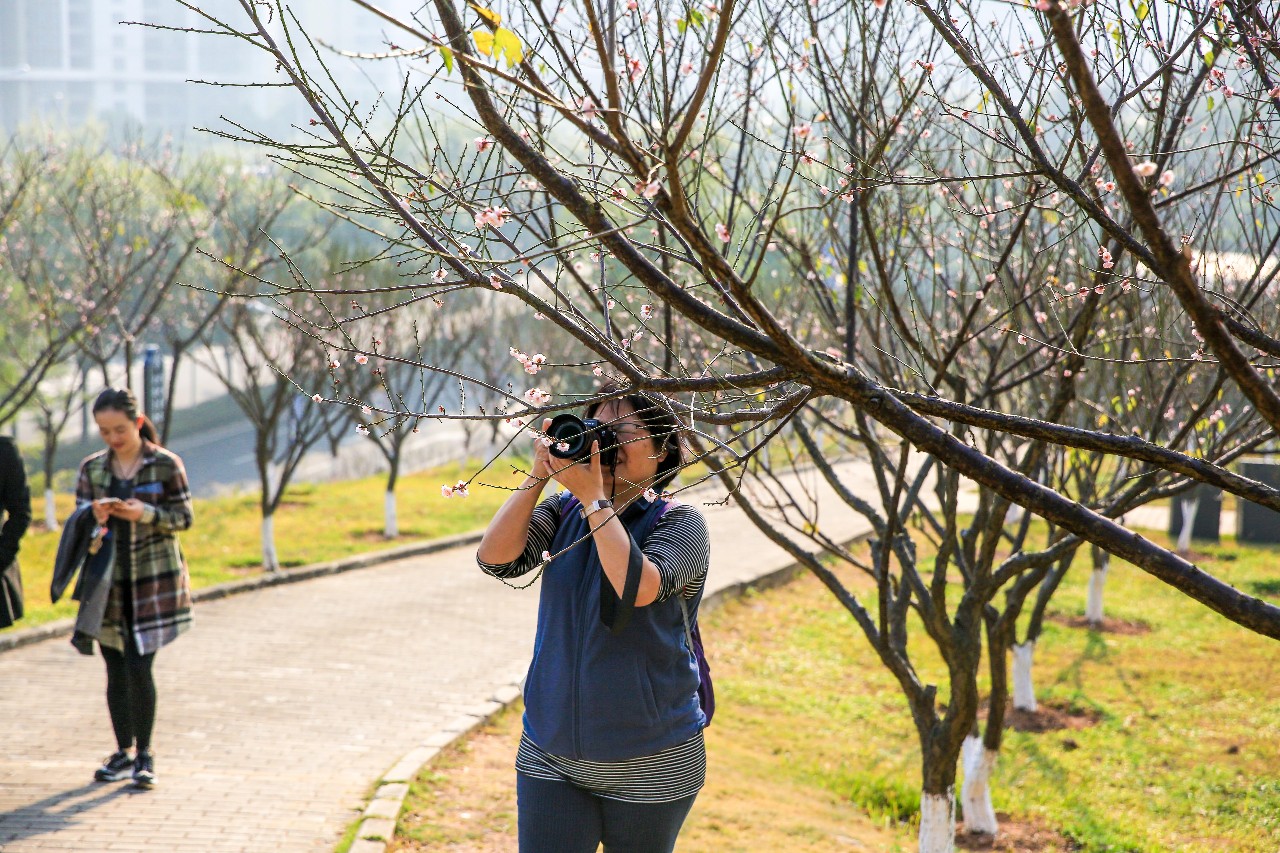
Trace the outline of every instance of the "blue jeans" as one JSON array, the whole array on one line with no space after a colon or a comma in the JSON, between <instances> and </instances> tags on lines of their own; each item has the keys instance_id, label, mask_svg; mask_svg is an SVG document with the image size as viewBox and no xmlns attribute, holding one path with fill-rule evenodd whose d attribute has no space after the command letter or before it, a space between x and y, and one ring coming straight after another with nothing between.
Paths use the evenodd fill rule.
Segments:
<instances>
[{"instance_id":1,"label":"blue jeans","mask_svg":"<svg viewBox=\"0 0 1280 853\"><path fill-rule=\"evenodd\" d=\"M671 853L682 825L696 798L696 794L676 801L660 803L629 803L601 797L566 782L544 780L517 773L519 853L596 853L599 844L603 843L605 853Z\"/></svg>"}]
</instances>

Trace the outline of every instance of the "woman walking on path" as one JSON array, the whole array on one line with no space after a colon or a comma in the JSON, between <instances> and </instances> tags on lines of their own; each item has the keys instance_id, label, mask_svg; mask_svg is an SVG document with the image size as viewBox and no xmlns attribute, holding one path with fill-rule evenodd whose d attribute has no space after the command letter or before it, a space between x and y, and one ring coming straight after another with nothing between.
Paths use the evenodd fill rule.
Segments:
<instances>
[{"instance_id":1,"label":"woman walking on path","mask_svg":"<svg viewBox=\"0 0 1280 853\"><path fill-rule=\"evenodd\" d=\"M152 670L156 651L176 638L192 622L189 574L175 534L191 527L193 515L188 484L181 458L158 446L156 429L139 411L136 399L128 389L106 389L97 398L91 410L107 448L83 460L78 474L77 501L82 506L91 502L96 522L107 527L115 543L113 580L98 640L107 671L107 704L118 748L95 773L95 778L106 783L132 776L135 786L148 790L157 783L150 743L157 704Z\"/></svg>"},{"instance_id":2,"label":"woman walking on path","mask_svg":"<svg viewBox=\"0 0 1280 853\"><path fill-rule=\"evenodd\" d=\"M543 571L535 649L524 689L524 729L516 760L520 853L594 853L601 842L608 853L669 853L705 778L705 761L697 663L688 639L687 621L695 620L708 568L709 542L705 521L696 509L656 497L683 464L678 421L658 402L640 394L630 394L587 410L617 433L616 462L602 467L598 441L589 459L577 462L552 456L546 439L535 440L533 472L495 515L476 553L482 570L501 579L517 578L550 560ZM538 501L552 478L569 491Z\"/></svg>"}]
</instances>

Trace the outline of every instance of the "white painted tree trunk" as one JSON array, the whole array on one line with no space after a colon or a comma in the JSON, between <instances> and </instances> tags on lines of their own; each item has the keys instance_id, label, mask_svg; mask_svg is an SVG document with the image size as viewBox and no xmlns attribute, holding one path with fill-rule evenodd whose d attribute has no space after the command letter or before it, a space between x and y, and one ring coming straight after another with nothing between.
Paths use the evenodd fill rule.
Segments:
<instances>
[{"instance_id":1,"label":"white painted tree trunk","mask_svg":"<svg viewBox=\"0 0 1280 853\"><path fill-rule=\"evenodd\" d=\"M261 528L263 563L264 569L269 572L279 571L279 564L274 535L274 515L269 515L262 519Z\"/></svg>"},{"instance_id":2,"label":"white painted tree trunk","mask_svg":"<svg viewBox=\"0 0 1280 853\"><path fill-rule=\"evenodd\" d=\"M980 737L968 736L962 746L962 763L964 778L961 796L966 831L995 835L998 831L998 824L990 796L990 778L998 753L985 747Z\"/></svg>"},{"instance_id":3,"label":"white painted tree trunk","mask_svg":"<svg viewBox=\"0 0 1280 853\"><path fill-rule=\"evenodd\" d=\"M1199 497L1191 499L1181 499L1182 517L1182 526L1177 543L1177 550L1181 553L1189 553L1193 527L1199 504Z\"/></svg>"},{"instance_id":4,"label":"white painted tree trunk","mask_svg":"<svg viewBox=\"0 0 1280 853\"><path fill-rule=\"evenodd\" d=\"M385 492L384 501L384 534L386 538L391 539L398 537L398 525L396 492L389 490Z\"/></svg>"},{"instance_id":5,"label":"white painted tree trunk","mask_svg":"<svg viewBox=\"0 0 1280 853\"><path fill-rule=\"evenodd\" d=\"M1014 644L1012 648L1013 658L1013 705L1016 710L1034 713L1038 708L1036 700L1032 676L1033 658L1035 642L1031 641L1023 644Z\"/></svg>"},{"instance_id":6,"label":"white painted tree trunk","mask_svg":"<svg viewBox=\"0 0 1280 853\"><path fill-rule=\"evenodd\" d=\"M954 790L950 788L945 795L933 794L922 792L921 801L921 817L919 833L919 853L953 853L954 849L955 833Z\"/></svg>"},{"instance_id":7,"label":"white painted tree trunk","mask_svg":"<svg viewBox=\"0 0 1280 853\"><path fill-rule=\"evenodd\" d=\"M1088 587L1086 609L1086 621L1092 625L1101 625L1104 618L1104 588L1109 567L1110 555L1104 552L1098 564L1093 568Z\"/></svg>"},{"instance_id":8,"label":"white painted tree trunk","mask_svg":"<svg viewBox=\"0 0 1280 853\"><path fill-rule=\"evenodd\" d=\"M54 490L50 488L46 488L44 492L45 520L46 529L50 531L55 531L59 530L60 526L57 519L55 499L55 494Z\"/></svg>"}]
</instances>

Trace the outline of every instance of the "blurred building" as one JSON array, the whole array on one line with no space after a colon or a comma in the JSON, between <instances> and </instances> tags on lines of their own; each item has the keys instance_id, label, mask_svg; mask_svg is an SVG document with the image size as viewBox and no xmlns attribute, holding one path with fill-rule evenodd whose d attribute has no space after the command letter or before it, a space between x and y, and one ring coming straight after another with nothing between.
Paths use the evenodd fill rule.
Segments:
<instances>
[{"instance_id":1,"label":"blurred building","mask_svg":"<svg viewBox=\"0 0 1280 853\"><path fill-rule=\"evenodd\" d=\"M215 126L223 113L254 127L276 131L289 124L281 110L297 101L298 95L286 89L207 86L187 81L202 80L239 84L280 80L266 54L241 39L128 25L129 20L170 26L211 28L208 23L173 0L0 0L0 129L11 130L32 120L74 126L92 118L110 123L136 121L150 129L182 133L194 126ZM315 37L350 50L373 51L386 48L386 24L345 0L309 0L291 5ZM199 7L242 29L245 19L238 0L201 0ZM345 86L368 87L371 83L342 57L326 56L326 62L333 64ZM373 85L395 92L398 73L391 62L375 66ZM421 4L391 1L379 4L402 12Z\"/></svg>"}]
</instances>

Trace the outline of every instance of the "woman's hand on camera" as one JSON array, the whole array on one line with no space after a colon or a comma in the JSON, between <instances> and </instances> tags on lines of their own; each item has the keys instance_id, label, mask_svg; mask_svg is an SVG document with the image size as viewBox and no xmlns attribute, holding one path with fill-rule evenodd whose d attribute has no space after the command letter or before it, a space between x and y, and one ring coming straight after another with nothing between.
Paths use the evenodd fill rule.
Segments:
<instances>
[{"instance_id":1,"label":"woman's hand on camera","mask_svg":"<svg viewBox=\"0 0 1280 853\"><path fill-rule=\"evenodd\" d=\"M553 478L573 494L583 504L605 497L599 451L599 441L594 441L591 454L586 460L561 459L550 455L549 448L543 447L547 452Z\"/></svg>"},{"instance_id":2,"label":"woman's hand on camera","mask_svg":"<svg viewBox=\"0 0 1280 853\"><path fill-rule=\"evenodd\" d=\"M543 440L543 436L537 436L533 442L533 460L531 476L544 483L553 478L554 470L552 463L553 458L550 453L549 445ZM548 429L553 420L545 417L541 426L544 432Z\"/></svg>"}]
</instances>

